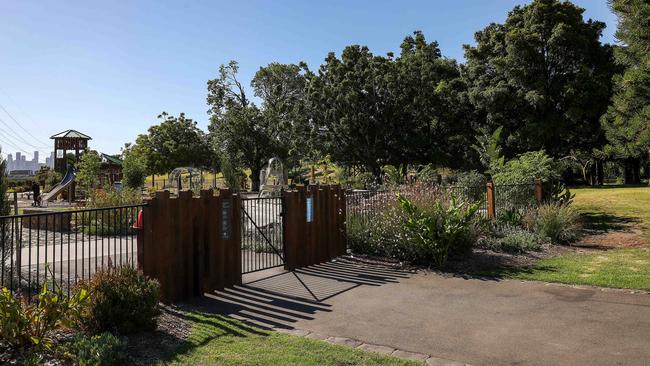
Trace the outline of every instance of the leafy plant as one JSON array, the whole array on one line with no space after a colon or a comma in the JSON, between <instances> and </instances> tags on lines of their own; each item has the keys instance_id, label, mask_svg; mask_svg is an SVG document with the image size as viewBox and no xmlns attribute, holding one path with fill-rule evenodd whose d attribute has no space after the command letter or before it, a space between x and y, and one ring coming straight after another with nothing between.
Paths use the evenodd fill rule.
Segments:
<instances>
[{"instance_id":1,"label":"leafy plant","mask_svg":"<svg viewBox=\"0 0 650 366\"><path fill-rule=\"evenodd\" d=\"M130 188L135 189L139 189L143 187L147 174L146 160L142 157L135 153L128 153L125 157L123 163L123 172L124 186Z\"/></svg>"},{"instance_id":2,"label":"leafy plant","mask_svg":"<svg viewBox=\"0 0 650 366\"><path fill-rule=\"evenodd\" d=\"M96 273L88 283L81 284L81 288L87 288L92 295L85 317L85 324L93 332L113 331L122 334L127 334L142 330L147 330L155 328L158 316L160 312L158 308L159 294L159 284L156 280L150 279L140 272L130 267L124 266Z\"/></svg>"},{"instance_id":3,"label":"leafy plant","mask_svg":"<svg viewBox=\"0 0 650 366\"><path fill-rule=\"evenodd\" d=\"M509 208L507 209L499 210L496 218L498 223L502 225L506 225L515 227L521 225L523 217L523 215L521 211L517 209L513 208Z\"/></svg>"},{"instance_id":4,"label":"leafy plant","mask_svg":"<svg viewBox=\"0 0 650 366\"><path fill-rule=\"evenodd\" d=\"M107 332L89 337L81 334L74 335L70 340L61 344L58 351L62 354L63 357L69 359L80 366L104 366L123 365L127 358L127 343L126 339L117 337Z\"/></svg>"},{"instance_id":5,"label":"leafy plant","mask_svg":"<svg viewBox=\"0 0 650 366\"><path fill-rule=\"evenodd\" d=\"M41 291L37 296L37 302L31 302L26 299L17 297L4 287L0 294L0 311L3 315L0 319L0 337L3 342L15 347L33 347L50 349L52 345L50 335L53 330L60 326L72 327L80 318L89 297L88 292L84 289L80 289L68 298L59 287L53 291L48 290L47 284L44 284Z\"/></svg>"},{"instance_id":6,"label":"leafy plant","mask_svg":"<svg viewBox=\"0 0 650 366\"><path fill-rule=\"evenodd\" d=\"M580 233L581 226L578 213L570 206L559 204L549 203L551 204L545 204L536 209L529 210L524 219L525 225L543 237L547 238L553 243L567 243L576 240Z\"/></svg>"},{"instance_id":7,"label":"leafy plant","mask_svg":"<svg viewBox=\"0 0 650 366\"><path fill-rule=\"evenodd\" d=\"M494 251L512 253L521 253L538 250L544 241L539 235L517 226L505 225L496 224L492 226L488 236L479 241L479 245L486 248Z\"/></svg>"},{"instance_id":8,"label":"leafy plant","mask_svg":"<svg viewBox=\"0 0 650 366\"><path fill-rule=\"evenodd\" d=\"M472 220L479 207L479 203L467 204L459 202L452 195L450 205L446 208L438 201L434 206L432 212L428 212L419 208L410 200L398 193L398 201L408 217L404 225L413 235L414 241L422 255L421 259L430 261L439 266L444 264L452 250L465 251L471 248L472 241L468 240L471 235L471 226Z\"/></svg>"}]
</instances>

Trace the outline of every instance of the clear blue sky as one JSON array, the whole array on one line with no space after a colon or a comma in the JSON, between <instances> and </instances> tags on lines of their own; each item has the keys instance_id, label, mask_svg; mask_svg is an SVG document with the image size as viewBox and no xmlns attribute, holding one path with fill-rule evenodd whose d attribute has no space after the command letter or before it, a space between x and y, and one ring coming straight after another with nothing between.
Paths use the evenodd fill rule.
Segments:
<instances>
[{"instance_id":1,"label":"clear blue sky","mask_svg":"<svg viewBox=\"0 0 650 366\"><path fill-rule=\"evenodd\" d=\"M402 39L415 30L423 30L428 40L438 40L444 56L463 60L462 44L473 43L473 34L491 22L502 22L514 5L529 2L512 0L396 1L142 1L27 1L0 0L0 103L11 115L0 109L0 117L11 129L0 122L0 144L4 153L17 151L8 141L31 154L34 145L44 152L52 150L50 136L65 129L76 129L93 137L90 147L107 153L117 153L123 144L130 141L157 121L156 117L162 110L175 114L182 112L199 122L201 128L207 128L206 81L216 76L219 65L233 59L240 62L240 78L247 83L258 68L271 62L293 63L304 60L315 70L329 51L339 52L348 44L365 44L377 55L398 50ZM616 20L604 0L575 0L577 4L586 9L585 16L608 23L602 41L612 43ZM32 135L17 126L16 121Z\"/></svg>"}]
</instances>

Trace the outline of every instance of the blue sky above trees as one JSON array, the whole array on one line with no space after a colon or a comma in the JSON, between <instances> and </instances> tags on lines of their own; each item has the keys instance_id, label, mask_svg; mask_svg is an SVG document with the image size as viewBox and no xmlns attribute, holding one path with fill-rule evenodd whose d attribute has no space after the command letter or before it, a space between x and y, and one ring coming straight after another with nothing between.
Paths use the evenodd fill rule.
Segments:
<instances>
[{"instance_id":1,"label":"blue sky above trees","mask_svg":"<svg viewBox=\"0 0 650 366\"><path fill-rule=\"evenodd\" d=\"M77 129L93 137L92 148L109 153L117 153L124 142L133 141L137 135L159 120L155 118L163 110L175 115L181 112L198 121L201 128L207 127L206 81L216 77L219 65L233 59L240 61L240 79L248 83L258 68L274 61L285 63L305 62L315 71L330 51L339 53L348 44L368 45L375 54L397 51L403 38L414 30L422 30L429 40L438 40L443 55L463 62L462 44L473 43L473 34L492 22L503 22L513 6L529 2L506 0L462 0L458 1L329 1L318 4L309 1L257 2L224 2L208 1L168 4L156 1L91 3L79 1L64 2L9 1L0 3L0 103L12 116L0 110L0 118L31 144L41 147L41 158L51 148L50 135L70 128ZM603 42L612 43L617 21L604 0L582 0L573 2L586 9L585 17L606 22L608 26L603 35ZM34 148L8 135L3 124L0 128L0 140L9 140L31 154ZM34 135L35 140L14 125L14 118ZM1 143L3 153L14 152L16 148Z\"/></svg>"}]
</instances>

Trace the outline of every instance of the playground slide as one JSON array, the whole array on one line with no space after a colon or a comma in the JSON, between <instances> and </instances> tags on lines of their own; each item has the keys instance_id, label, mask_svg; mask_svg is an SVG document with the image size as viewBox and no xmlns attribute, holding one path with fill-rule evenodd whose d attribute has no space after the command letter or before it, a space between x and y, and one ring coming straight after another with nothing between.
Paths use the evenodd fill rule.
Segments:
<instances>
[{"instance_id":1,"label":"playground slide","mask_svg":"<svg viewBox=\"0 0 650 366\"><path fill-rule=\"evenodd\" d=\"M76 176L76 172L73 166L69 166L67 171L63 179L60 183L53 187L51 191L47 193L43 194L42 199L43 202L47 202L52 200L60 193L70 185L74 181Z\"/></svg>"}]
</instances>

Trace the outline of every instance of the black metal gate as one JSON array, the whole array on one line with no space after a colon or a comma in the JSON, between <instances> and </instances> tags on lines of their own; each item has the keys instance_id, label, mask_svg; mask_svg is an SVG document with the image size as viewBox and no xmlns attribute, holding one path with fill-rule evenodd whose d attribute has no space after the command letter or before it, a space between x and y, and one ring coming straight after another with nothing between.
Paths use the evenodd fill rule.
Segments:
<instances>
[{"instance_id":1,"label":"black metal gate","mask_svg":"<svg viewBox=\"0 0 650 366\"><path fill-rule=\"evenodd\" d=\"M241 240L242 274L249 273L276 267L284 266L282 201L282 197L263 197L259 198L241 198Z\"/></svg>"}]
</instances>

